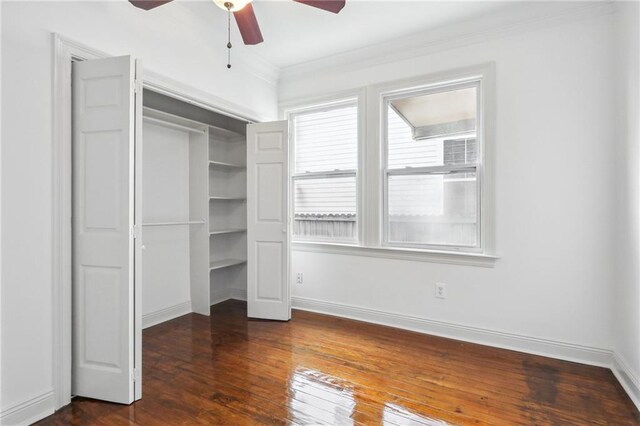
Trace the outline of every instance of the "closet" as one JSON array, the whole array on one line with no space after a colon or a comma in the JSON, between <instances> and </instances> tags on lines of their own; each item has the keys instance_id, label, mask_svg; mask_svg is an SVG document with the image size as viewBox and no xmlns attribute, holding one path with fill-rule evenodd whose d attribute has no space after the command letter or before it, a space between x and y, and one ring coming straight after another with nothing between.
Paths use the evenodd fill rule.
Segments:
<instances>
[{"instance_id":1,"label":"closet","mask_svg":"<svg viewBox=\"0 0 640 426\"><path fill-rule=\"evenodd\" d=\"M190 311L209 316L209 305L234 297L246 298L247 277L246 202L246 122L146 89L143 96L143 129L142 242L142 309L144 326L149 326Z\"/></svg>"},{"instance_id":2,"label":"closet","mask_svg":"<svg viewBox=\"0 0 640 426\"><path fill-rule=\"evenodd\" d=\"M155 85L146 86L140 62L129 56L73 62L71 79L72 113L69 147L71 167L70 202L73 213L70 226L72 275L69 297L73 357L65 357L72 363L71 384L74 395L128 404L142 397L142 329L191 312L210 315L210 305L230 298L247 299L247 315L255 319L290 320L288 145L287 122L253 124L213 110L177 94L169 96Z\"/></svg>"}]
</instances>

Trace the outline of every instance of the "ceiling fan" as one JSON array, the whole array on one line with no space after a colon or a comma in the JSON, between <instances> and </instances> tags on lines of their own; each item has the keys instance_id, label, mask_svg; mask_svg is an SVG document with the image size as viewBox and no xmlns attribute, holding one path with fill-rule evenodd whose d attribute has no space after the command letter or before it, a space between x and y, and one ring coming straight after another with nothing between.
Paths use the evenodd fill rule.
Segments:
<instances>
[{"instance_id":1,"label":"ceiling fan","mask_svg":"<svg viewBox=\"0 0 640 426\"><path fill-rule=\"evenodd\" d=\"M212 0L216 5L229 13L229 21L232 12L233 14L245 45L254 45L264 42L263 37L255 14L250 0ZM314 7L334 13L339 13L345 5L346 0L294 0L292 1ZM128 0L133 6L146 10L149 10L173 1L174 0ZM231 50L231 46L230 38L227 47ZM231 67L229 62L226 67Z\"/></svg>"}]
</instances>

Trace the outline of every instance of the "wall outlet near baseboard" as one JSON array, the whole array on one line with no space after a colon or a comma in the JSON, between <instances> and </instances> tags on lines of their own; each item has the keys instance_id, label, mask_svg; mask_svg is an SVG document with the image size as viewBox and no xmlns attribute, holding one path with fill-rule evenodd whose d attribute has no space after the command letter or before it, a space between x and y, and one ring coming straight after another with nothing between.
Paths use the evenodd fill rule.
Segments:
<instances>
[{"instance_id":1,"label":"wall outlet near baseboard","mask_svg":"<svg viewBox=\"0 0 640 426\"><path fill-rule=\"evenodd\" d=\"M446 283L436 283L435 286L435 297L438 298L442 299L446 299L447 295Z\"/></svg>"},{"instance_id":2,"label":"wall outlet near baseboard","mask_svg":"<svg viewBox=\"0 0 640 426\"><path fill-rule=\"evenodd\" d=\"M303 284L303 274L302 272L298 272L296 275L296 284Z\"/></svg>"}]
</instances>

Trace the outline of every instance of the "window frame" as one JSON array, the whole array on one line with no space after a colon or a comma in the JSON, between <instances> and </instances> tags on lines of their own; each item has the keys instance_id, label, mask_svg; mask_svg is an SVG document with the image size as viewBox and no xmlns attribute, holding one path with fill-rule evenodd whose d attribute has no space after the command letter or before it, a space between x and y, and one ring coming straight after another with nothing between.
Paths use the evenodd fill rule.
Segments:
<instances>
[{"instance_id":1,"label":"window frame","mask_svg":"<svg viewBox=\"0 0 640 426\"><path fill-rule=\"evenodd\" d=\"M319 99L295 106L291 106L284 110L284 118L288 121L290 145L289 154L291 172L289 174L291 192L290 197L290 216L295 222L295 180L318 179L327 179L345 177L354 177L356 189L356 231L353 239L343 239L316 237L303 237L292 234L292 243L316 243L355 246L360 245L363 232L361 213L362 213L362 169L363 159L362 153L364 120L363 115L363 95L359 92ZM347 106L355 106L357 111L357 129L358 133L356 151L357 149L357 168L353 169L334 171L310 172L302 174L296 174L296 146L294 122L295 116L310 113L320 112L340 108Z\"/></svg>"},{"instance_id":2,"label":"window frame","mask_svg":"<svg viewBox=\"0 0 640 426\"><path fill-rule=\"evenodd\" d=\"M403 89L381 92L380 97L380 107L381 111L380 122L381 126L380 141L382 152L381 160L382 166L381 176L382 180L381 246L387 248L401 248L434 251L446 251L480 253L484 253L483 176L484 151L483 88L481 75L452 81L446 81ZM395 168L389 168L388 119L392 101L409 97L422 96L456 90L461 90L467 88L476 88L476 114L477 122L476 129L477 159L476 164L430 166ZM472 172L476 173L476 244L472 246L468 245L397 242L390 241L389 204L389 179L393 176L425 176L464 172ZM469 133L460 133L454 137L461 137Z\"/></svg>"},{"instance_id":3,"label":"window frame","mask_svg":"<svg viewBox=\"0 0 640 426\"><path fill-rule=\"evenodd\" d=\"M293 251L427 262L431 263L493 268L499 258L495 241L495 218L494 157L496 142L496 66L495 62L486 62L454 69L448 69L396 80L378 81L351 89L337 91L320 96L314 94L288 98L280 102L279 109L280 116L288 120L291 113L349 98L358 98L359 141L358 186L357 214L358 218L358 242L354 244L323 241L292 240ZM383 185L384 181L383 166L383 125L385 110L382 106L382 94L397 93L442 84L469 80L474 78L482 79L482 107L479 111L484 143L482 150L482 203L481 214L484 219L481 224L483 248L477 251L448 250L442 247L434 249L384 246L382 241L383 231ZM290 206L294 205L291 197Z\"/></svg>"}]
</instances>

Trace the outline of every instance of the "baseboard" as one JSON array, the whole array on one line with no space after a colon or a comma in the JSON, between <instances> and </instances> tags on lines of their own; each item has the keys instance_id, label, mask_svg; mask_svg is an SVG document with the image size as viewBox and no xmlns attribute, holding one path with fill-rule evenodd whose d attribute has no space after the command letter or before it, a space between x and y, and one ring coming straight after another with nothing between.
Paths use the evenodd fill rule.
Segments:
<instances>
[{"instance_id":1,"label":"baseboard","mask_svg":"<svg viewBox=\"0 0 640 426\"><path fill-rule=\"evenodd\" d=\"M223 288L212 293L211 298L211 305L214 305L232 299L246 301L246 297L247 291L243 289L233 288Z\"/></svg>"},{"instance_id":2,"label":"baseboard","mask_svg":"<svg viewBox=\"0 0 640 426\"><path fill-rule=\"evenodd\" d=\"M247 290L245 289L231 288L230 295L230 299L245 301L247 300Z\"/></svg>"},{"instance_id":3,"label":"baseboard","mask_svg":"<svg viewBox=\"0 0 640 426\"><path fill-rule=\"evenodd\" d=\"M0 424L4 426L23 425L29 425L38 421L54 413L55 409L55 402L53 390L47 392L15 405L2 410L0 414Z\"/></svg>"},{"instance_id":4,"label":"baseboard","mask_svg":"<svg viewBox=\"0 0 640 426\"><path fill-rule=\"evenodd\" d=\"M632 369L626 360L619 353L615 352L613 353L611 370L638 409L640 411L640 375Z\"/></svg>"},{"instance_id":5,"label":"baseboard","mask_svg":"<svg viewBox=\"0 0 640 426\"><path fill-rule=\"evenodd\" d=\"M211 293L211 305L215 305L223 302L230 299L231 298L230 289L226 288L221 288L223 289L217 289Z\"/></svg>"},{"instance_id":6,"label":"baseboard","mask_svg":"<svg viewBox=\"0 0 640 426\"><path fill-rule=\"evenodd\" d=\"M143 315L142 321L142 325L143 329L150 327L192 312L191 303L190 301L186 301L154 312Z\"/></svg>"},{"instance_id":7,"label":"baseboard","mask_svg":"<svg viewBox=\"0 0 640 426\"><path fill-rule=\"evenodd\" d=\"M579 345L479 328L370 309L350 305L328 302L308 298L292 297L292 308L297 309L342 317L434 335L458 340L558 359L607 368L611 370L633 402L640 409L640 375L633 370L621 355L610 350Z\"/></svg>"},{"instance_id":8,"label":"baseboard","mask_svg":"<svg viewBox=\"0 0 640 426\"><path fill-rule=\"evenodd\" d=\"M612 352L609 350L526 336L458 324L387 312L349 305L334 303L299 297L292 297L292 308L348 318L393 327L474 343L575 362L608 368L611 367Z\"/></svg>"}]
</instances>

